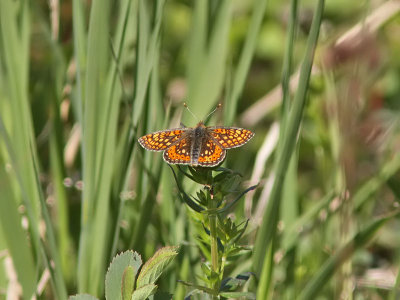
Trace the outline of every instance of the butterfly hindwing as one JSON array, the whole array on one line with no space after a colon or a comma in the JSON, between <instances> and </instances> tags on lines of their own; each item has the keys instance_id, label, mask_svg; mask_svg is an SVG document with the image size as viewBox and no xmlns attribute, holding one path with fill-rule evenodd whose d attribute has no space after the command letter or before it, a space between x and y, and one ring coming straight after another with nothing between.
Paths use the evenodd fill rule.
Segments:
<instances>
[{"instance_id":1,"label":"butterfly hindwing","mask_svg":"<svg viewBox=\"0 0 400 300\"><path fill-rule=\"evenodd\" d=\"M215 166L221 163L224 159L226 154L226 150L219 145L214 141L211 139L204 139L203 141L198 159L198 163L200 166L209 167Z\"/></svg>"},{"instance_id":2,"label":"butterfly hindwing","mask_svg":"<svg viewBox=\"0 0 400 300\"><path fill-rule=\"evenodd\" d=\"M191 151L191 147L190 140L186 138L182 138L179 142L173 145L166 150L164 151L163 156L164 159L167 163L172 164L189 164L191 163L191 159L190 155Z\"/></svg>"}]
</instances>

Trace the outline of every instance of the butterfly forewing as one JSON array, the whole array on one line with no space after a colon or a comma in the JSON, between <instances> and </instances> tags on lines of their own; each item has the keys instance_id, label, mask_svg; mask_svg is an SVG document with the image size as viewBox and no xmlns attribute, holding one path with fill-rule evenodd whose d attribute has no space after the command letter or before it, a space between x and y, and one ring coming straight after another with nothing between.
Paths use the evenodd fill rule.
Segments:
<instances>
[{"instance_id":1,"label":"butterfly forewing","mask_svg":"<svg viewBox=\"0 0 400 300\"><path fill-rule=\"evenodd\" d=\"M189 164L191 163L191 159L190 155L191 149L190 150L191 145L190 142L191 141L186 138L182 138L179 142L173 145L169 148L163 153L163 157L166 162L170 164Z\"/></svg>"},{"instance_id":2,"label":"butterfly forewing","mask_svg":"<svg viewBox=\"0 0 400 300\"><path fill-rule=\"evenodd\" d=\"M198 160L198 164L201 166L208 167L216 166L224 160L226 154L226 150L221 147L211 139L204 139L201 148Z\"/></svg>"},{"instance_id":3,"label":"butterfly forewing","mask_svg":"<svg viewBox=\"0 0 400 300\"><path fill-rule=\"evenodd\" d=\"M166 130L156 132L143 136L138 140L142 147L148 150L157 151L161 151L166 149L170 147L174 143L178 141L182 137L182 133L186 130L184 129L174 129L170 130Z\"/></svg>"},{"instance_id":4,"label":"butterfly forewing","mask_svg":"<svg viewBox=\"0 0 400 300\"><path fill-rule=\"evenodd\" d=\"M231 127L208 127L209 131L211 135L223 148L227 149L241 146L248 142L255 134L249 130L241 128Z\"/></svg>"}]
</instances>

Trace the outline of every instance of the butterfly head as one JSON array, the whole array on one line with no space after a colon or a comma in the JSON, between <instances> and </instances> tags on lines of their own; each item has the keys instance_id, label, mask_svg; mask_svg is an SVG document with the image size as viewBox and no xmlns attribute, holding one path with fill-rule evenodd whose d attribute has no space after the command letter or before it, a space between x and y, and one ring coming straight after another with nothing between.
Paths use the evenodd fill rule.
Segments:
<instances>
[{"instance_id":1,"label":"butterfly head","mask_svg":"<svg viewBox=\"0 0 400 300\"><path fill-rule=\"evenodd\" d=\"M206 128L205 123L204 125L204 121L200 120L202 121L199 121L196 127L199 128Z\"/></svg>"},{"instance_id":2,"label":"butterfly head","mask_svg":"<svg viewBox=\"0 0 400 300\"><path fill-rule=\"evenodd\" d=\"M220 103L207 115L206 116L203 120L206 120L204 121L200 121L197 125L197 127L203 126L204 127L206 126L204 125L214 113L214 112L222 107L222 104ZM194 113L190 110L186 102L184 102L183 105L195 119L198 119Z\"/></svg>"}]
</instances>

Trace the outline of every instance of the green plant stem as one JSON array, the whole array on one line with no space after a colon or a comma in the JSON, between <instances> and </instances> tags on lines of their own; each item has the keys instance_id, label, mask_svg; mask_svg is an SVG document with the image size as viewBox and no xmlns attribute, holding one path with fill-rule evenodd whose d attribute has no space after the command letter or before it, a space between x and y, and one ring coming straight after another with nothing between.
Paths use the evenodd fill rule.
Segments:
<instances>
[{"instance_id":1,"label":"green plant stem","mask_svg":"<svg viewBox=\"0 0 400 300\"><path fill-rule=\"evenodd\" d=\"M217 216L214 214L210 214L209 217L210 234L211 246L211 265L212 271L218 274L219 274L219 263L218 254L217 231ZM214 290L215 294L213 295L213 299L218 299L216 295L218 294L219 288L220 280L218 280L213 284L212 289ZM216 208L216 202L214 199L212 190L210 191L211 197L211 198L209 202L209 209L212 210Z\"/></svg>"},{"instance_id":2,"label":"green plant stem","mask_svg":"<svg viewBox=\"0 0 400 300\"><path fill-rule=\"evenodd\" d=\"M218 262L218 253L216 231L216 216L214 215L210 215L209 217L211 237L211 251L212 265L212 269L214 272L218 272L218 267L219 269Z\"/></svg>"}]
</instances>

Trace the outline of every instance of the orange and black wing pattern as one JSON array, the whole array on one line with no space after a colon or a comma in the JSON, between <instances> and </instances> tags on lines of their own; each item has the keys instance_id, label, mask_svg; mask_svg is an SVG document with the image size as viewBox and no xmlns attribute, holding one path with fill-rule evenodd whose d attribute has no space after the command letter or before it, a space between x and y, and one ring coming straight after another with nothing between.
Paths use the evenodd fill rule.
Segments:
<instances>
[{"instance_id":1,"label":"orange and black wing pattern","mask_svg":"<svg viewBox=\"0 0 400 300\"><path fill-rule=\"evenodd\" d=\"M249 130L241 128L231 127L209 127L209 132L211 135L223 148L228 149L242 146L250 140L255 134Z\"/></svg>"},{"instance_id":2,"label":"orange and black wing pattern","mask_svg":"<svg viewBox=\"0 0 400 300\"><path fill-rule=\"evenodd\" d=\"M198 165L205 167L212 167L217 165L221 163L224 159L226 155L226 150L219 145L214 141L211 139L207 139L202 143L201 148L198 159Z\"/></svg>"},{"instance_id":3,"label":"orange and black wing pattern","mask_svg":"<svg viewBox=\"0 0 400 300\"><path fill-rule=\"evenodd\" d=\"M190 140L186 138L182 138L181 140L164 151L163 156L164 159L167 163L172 164L191 164L191 147Z\"/></svg>"},{"instance_id":4,"label":"orange and black wing pattern","mask_svg":"<svg viewBox=\"0 0 400 300\"><path fill-rule=\"evenodd\" d=\"M152 133L145 135L138 139L139 142L142 147L148 150L155 151L161 151L165 150L182 138L182 135L185 129L174 129L170 130L165 130Z\"/></svg>"}]
</instances>

